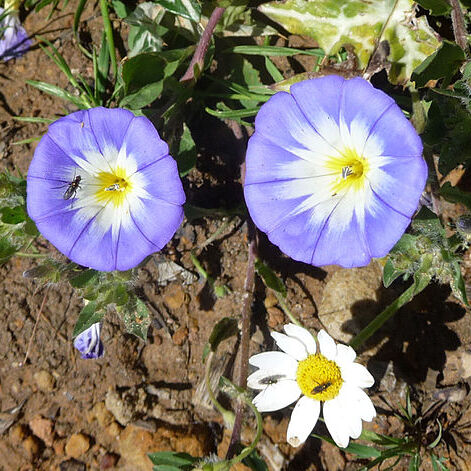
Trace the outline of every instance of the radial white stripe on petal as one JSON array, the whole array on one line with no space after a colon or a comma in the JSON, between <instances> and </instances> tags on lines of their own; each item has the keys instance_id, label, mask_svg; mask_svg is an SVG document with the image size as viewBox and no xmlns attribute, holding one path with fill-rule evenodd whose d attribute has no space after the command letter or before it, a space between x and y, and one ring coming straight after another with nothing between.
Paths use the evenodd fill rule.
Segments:
<instances>
[{"instance_id":1,"label":"radial white stripe on petal","mask_svg":"<svg viewBox=\"0 0 471 471\"><path fill-rule=\"evenodd\" d=\"M271 335L276 342L279 348L289 355L295 358L296 360L301 361L307 358L308 353L304 344L299 340L281 333L276 332L272 332Z\"/></svg>"},{"instance_id":2,"label":"radial white stripe on petal","mask_svg":"<svg viewBox=\"0 0 471 471\"><path fill-rule=\"evenodd\" d=\"M303 343L306 349L309 354L315 354L316 350L316 343L314 338L308 330L295 324L291 323L285 325L284 328L286 334L299 340Z\"/></svg>"},{"instance_id":3,"label":"radial white stripe on petal","mask_svg":"<svg viewBox=\"0 0 471 471\"><path fill-rule=\"evenodd\" d=\"M337 349L336 344L332 337L323 329L319 331L317 338L319 343L320 353L330 360L335 361L337 353Z\"/></svg>"},{"instance_id":4,"label":"radial white stripe on petal","mask_svg":"<svg viewBox=\"0 0 471 471\"><path fill-rule=\"evenodd\" d=\"M298 363L294 358L286 354L287 353L272 351L274 352L265 352L252 356L249 360L249 364L250 364L263 370L276 371L290 378L296 378L296 374Z\"/></svg>"},{"instance_id":5,"label":"radial white stripe on petal","mask_svg":"<svg viewBox=\"0 0 471 471\"><path fill-rule=\"evenodd\" d=\"M303 395L299 400L293 409L287 431L287 440L290 445L294 447L297 447L306 441L306 440L316 424L320 413L320 402Z\"/></svg>"},{"instance_id":6,"label":"radial white stripe on petal","mask_svg":"<svg viewBox=\"0 0 471 471\"><path fill-rule=\"evenodd\" d=\"M279 410L290 405L298 399L301 394L300 388L295 380L284 380L268 386L267 388L258 394L253 400L254 404L260 412L269 412Z\"/></svg>"}]
</instances>

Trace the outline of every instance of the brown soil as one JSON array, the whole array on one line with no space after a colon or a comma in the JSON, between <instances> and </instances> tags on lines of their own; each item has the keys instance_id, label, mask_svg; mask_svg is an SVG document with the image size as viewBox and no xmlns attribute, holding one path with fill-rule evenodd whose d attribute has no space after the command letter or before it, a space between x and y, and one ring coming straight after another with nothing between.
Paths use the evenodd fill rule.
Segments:
<instances>
[{"instance_id":1,"label":"brown soil","mask_svg":"<svg viewBox=\"0 0 471 471\"><path fill-rule=\"evenodd\" d=\"M184 451L200 457L214 452L223 456L230 437L220 418L200 392L203 372L202 351L215 323L225 316L240 317L247 259L246 225L236 217L225 227L218 238L198 255L201 262L213 277L229 286L232 293L218 300L201 280L185 286L179 280L162 287L156 283L158 255L140 270L139 284L155 316L146 343L128 334L113 311L107 315L102 336L107 352L102 360L82 361L72 345L72 330L83 303L66 284L44 287L22 277L24 271L37 265L33 259L16 258L0 268L0 412L26 402L3 435L1 430L13 415L0 413L0 471L110 469L137 471L152 469L145 452L167 450ZM470 469L468 392L471 373L471 323L463 307L443 288L432 286L402 310L360 357L376 377L373 399L379 414L377 420L366 427L381 433L404 436L404 426L393 414L404 401L406 384L410 385L414 405L424 417L424 440L431 443L438 432L435 418L444 425L443 439L435 454L449 458L448 469ZM0 169L26 174L35 145L13 145L16 141L43 134L46 126L15 122L14 116L48 116L73 111L68 105L25 84L26 79L42 80L67 88L66 78L37 46L23 58L0 65ZM319 269L289 260L261 237L260 254L286 281L289 306L308 328L319 330L325 315L336 310L349 313L349 318L377 313L393 298L381 287L377 266L357 270L358 281L363 281L369 294L358 295L356 285L347 284L333 297L331 280L343 279L336 267ZM238 142L228 127L213 119L209 124L223 136L216 144L201 123L194 130L199 148L204 150L196 167L187 178L188 200L204 205L226 204L242 196L237 166L241 157L233 154ZM270 462L270 470L330 470L358 469L361 463L332 446L311 437L301 449L292 449L284 441L290 410L265 415L265 433L258 450ZM91 66L74 45L71 30L74 1L63 13L55 14L52 22L46 19L48 10L27 16L25 25L29 32L39 32L51 40L75 71L91 79ZM287 320L268 291L257 281L253 309L252 353L273 347L267 328L279 330ZM227 221L204 219L186 223L162 254L194 272L188 250L203 244ZM236 341L227 341L217 356L218 370L229 376L236 361ZM86 30L97 43L101 35L100 14L89 6L82 18L87 18ZM60 255L43 239L38 240L38 249ZM251 418L242 436L248 443L253 433ZM327 307L327 298L345 304L348 308ZM34 332L36 318L44 298L44 308ZM468 280L470 263L469 253L464 261ZM404 287L399 284L391 292L397 295ZM321 423L314 431L326 433ZM432 469L427 458L422 469ZM354 291L357 299L347 304ZM406 459L398 469L407 469Z\"/></svg>"}]
</instances>

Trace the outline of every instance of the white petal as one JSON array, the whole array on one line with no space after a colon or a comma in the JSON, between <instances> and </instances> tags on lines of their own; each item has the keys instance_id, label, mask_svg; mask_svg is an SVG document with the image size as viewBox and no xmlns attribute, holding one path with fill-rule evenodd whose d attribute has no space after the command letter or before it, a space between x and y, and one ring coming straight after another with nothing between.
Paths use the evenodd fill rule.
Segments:
<instances>
[{"instance_id":1,"label":"white petal","mask_svg":"<svg viewBox=\"0 0 471 471\"><path fill-rule=\"evenodd\" d=\"M299 361L306 359L308 355L308 353L303 343L299 340L281 333L276 332L272 332L271 335L276 342L279 348L292 357Z\"/></svg>"},{"instance_id":2,"label":"white petal","mask_svg":"<svg viewBox=\"0 0 471 471\"><path fill-rule=\"evenodd\" d=\"M291 446L296 447L304 443L316 424L320 413L320 402L312 399L304 395L297 403L293 410L287 431L287 441Z\"/></svg>"},{"instance_id":3,"label":"white petal","mask_svg":"<svg viewBox=\"0 0 471 471\"><path fill-rule=\"evenodd\" d=\"M247 386L252 389L256 389L260 390L264 389L269 385L278 381L288 379L295 380L295 374L290 377L277 371L269 370L264 370L260 369L248 376L247 381Z\"/></svg>"},{"instance_id":4,"label":"white petal","mask_svg":"<svg viewBox=\"0 0 471 471\"><path fill-rule=\"evenodd\" d=\"M337 355L337 347L335 342L332 338L326 331L322 329L318 334L318 340L321 354L325 356L328 359L334 361Z\"/></svg>"},{"instance_id":5,"label":"white petal","mask_svg":"<svg viewBox=\"0 0 471 471\"><path fill-rule=\"evenodd\" d=\"M266 412L275 411L286 407L296 401L302 393L296 381L292 380L284 380L271 385L270 385L253 399L253 403L260 412Z\"/></svg>"},{"instance_id":6,"label":"white petal","mask_svg":"<svg viewBox=\"0 0 471 471\"><path fill-rule=\"evenodd\" d=\"M332 438L338 446L344 448L348 446L349 440L349 431L345 423L345 413L342 407L342 403L336 398L332 400L325 402L323 408L323 414L326 426Z\"/></svg>"},{"instance_id":7,"label":"white petal","mask_svg":"<svg viewBox=\"0 0 471 471\"><path fill-rule=\"evenodd\" d=\"M363 388L371 387L374 383L374 379L366 367L357 363L352 363L345 365L339 363L341 370L342 379L346 382L358 387Z\"/></svg>"},{"instance_id":8,"label":"white petal","mask_svg":"<svg viewBox=\"0 0 471 471\"><path fill-rule=\"evenodd\" d=\"M272 351L274 352L265 352L252 356L249 360L249 364L250 364L263 370L274 371L280 374L284 374L290 377L295 377L298 365L298 362L292 357L282 352Z\"/></svg>"},{"instance_id":9,"label":"white petal","mask_svg":"<svg viewBox=\"0 0 471 471\"><path fill-rule=\"evenodd\" d=\"M295 324L291 323L284 326L284 331L285 329L286 334L299 340L303 343L306 349L309 354L315 354L316 350L316 343L314 338L308 330L301 327Z\"/></svg>"},{"instance_id":10,"label":"white petal","mask_svg":"<svg viewBox=\"0 0 471 471\"><path fill-rule=\"evenodd\" d=\"M340 366L349 365L355 360L356 356L356 354L353 348L349 346L341 344L337 344L337 356L335 360L338 365Z\"/></svg>"}]
</instances>

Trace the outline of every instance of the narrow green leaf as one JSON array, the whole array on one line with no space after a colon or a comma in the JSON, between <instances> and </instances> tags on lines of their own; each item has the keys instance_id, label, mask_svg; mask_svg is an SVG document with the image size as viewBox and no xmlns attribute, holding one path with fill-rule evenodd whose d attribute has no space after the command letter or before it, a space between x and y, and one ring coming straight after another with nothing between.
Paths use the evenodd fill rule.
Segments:
<instances>
[{"instance_id":1,"label":"narrow green leaf","mask_svg":"<svg viewBox=\"0 0 471 471\"><path fill-rule=\"evenodd\" d=\"M221 119L228 118L233 118L231 119L240 118L255 116L258 112L260 108L259 107L251 109L229 110L220 111L211 109L206 107L205 111L211 115L217 117Z\"/></svg>"},{"instance_id":2,"label":"narrow green leaf","mask_svg":"<svg viewBox=\"0 0 471 471\"><path fill-rule=\"evenodd\" d=\"M223 53L235 53L249 55L276 56L283 56L306 55L315 56L323 58L325 55L324 51L320 48L310 49L301 49L277 46L267 46L245 45L240 45L224 50Z\"/></svg>"},{"instance_id":3,"label":"narrow green leaf","mask_svg":"<svg viewBox=\"0 0 471 471\"><path fill-rule=\"evenodd\" d=\"M159 4L171 12L182 17L193 21L197 23L200 21L201 13L201 7L199 3L195 0L155 0L155 3Z\"/></svg>"},{"instance_id":4,"label":"narrow green leaf","mask_svg":"<svg viewBox=\"0 0 471 471\"><path fill-rule=\"evenodd\" d=\"M196 147L195 143L192 137L191 132L186 123L183 123L183 132L179 141L179 147L177 155L174 155L175 159L176 159L180 175L182 177L189 173L196 163L197 154Z\"/></svg>"},{"instance_id":5,"label":"narrow green leaf","mask_svg":"<svg viewBox=\"0 0 471 471\"><path fill-rule=\"evenodd\" d=\"M268 72L274 81L275 82L280 82L284 80L284 78L280 71L277 68L273 62L267 57L265 57L265 65Z\"/></svg>"},{"instance_id":6,"label":"narrow green leaf","mask_svg":"<svg viewBox=\"0 0 471 471\"><path fill-rule=\"evenodd\" d=\"M149 453L148 456L154 465L167 465L179 467L193 464L198 459L186 453L179 452L163 451L164 452Z\"/></svg>"}]
</instances>

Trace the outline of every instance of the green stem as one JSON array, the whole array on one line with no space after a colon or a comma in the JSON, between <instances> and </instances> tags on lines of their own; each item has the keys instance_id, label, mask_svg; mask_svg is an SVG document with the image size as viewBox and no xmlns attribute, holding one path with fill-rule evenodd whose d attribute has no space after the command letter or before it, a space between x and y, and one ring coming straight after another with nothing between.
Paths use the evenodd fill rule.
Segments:
<instances>
[{"instance_id":1,"label":"green stem","mask_svg":"<svg viewBox=\"0 0 471 471\"><path fill-rule=\"evenodd\" d=\"M15 255L16 256L28 258L46 258L50 256L46 254L35 253L32 253L16 252Z\"/></svg>"},{"instance_id":2,"label":"green stem","mask_svg":"<svg viewBox=\"0 0 471 471\"><path fill-rule=\"evenodd\" d=\"M255 449L261 437L263 430L263 424L262 417L260 413L256 408L251 401L247 399L245 403L251 408L255 415L257 423L257 430L256 435L250 446L243 449L241 453L230 460L229 462L231 466L234 466L235 464L240 462L252 453Z\"/></svg>"},{"instance_id":3,"label":"green stem","mask_svg":"<svg viewBox=\"0 0 471 471\"><path fill-rule=\"evenodd\" d=\"M303 326L300 321L297 320L292 313L288 307L283 297L279 292L272 290L276 297L281 308L286 315L290 320L293 323L301 327L303 327Z\"/></svg>"},{"instance_id":4,"label":"green stem","mask_svg":"<svg viewBox=\"0 0 471 471\"><path fill-rule=\"evenodd\" d=\"M116 52L114 41L112 25L109 17L109 13L108 9L107 0L100 0L100 7L103 20L104 28L108 45L109 51L112 67L114 77L117 77L118 73L117 65Z\"/></svg>"},{"instance_id":5,"label":"green stem","mask_svg":"<svg viewBox=\"0 0 471 471\"><path fill-rule=\"evenodd\" d=\"M418 284L415 282L394 301L387 307L374 319L358 334L353 339L350 343L350 346L356 350L360 346L390 319L399 309L410 301L414 296L422 291L428 284Z\"/></svg>"},{"instance_id":6,"label":"green stem","mask_svg":"<svg viewBox=\"0 0 471 471\"><path fill-rule=\"evenodd\" d=\"M232 427L234 422L234 413L224 408L217 399L212 389L210 382L210 374L213 356L214 356L214 352L211 351L208 356L206 360L204 381L210 399L213 405L218 411L222 416L226 424L230 427Z\"/></svg>"}]
</instances>

